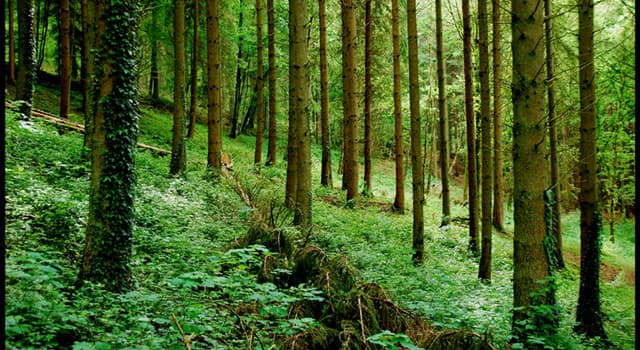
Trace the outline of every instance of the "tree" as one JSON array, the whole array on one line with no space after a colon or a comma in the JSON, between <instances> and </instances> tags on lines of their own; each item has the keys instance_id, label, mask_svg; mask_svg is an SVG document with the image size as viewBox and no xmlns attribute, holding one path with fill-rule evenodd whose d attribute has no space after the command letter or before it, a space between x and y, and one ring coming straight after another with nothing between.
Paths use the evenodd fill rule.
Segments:
<instances>
[{"instance_id":1,"label":"tree","mask_svg":"<svg viewBox=\"0 0 640 350\"><path fill-rule=\"evenodd\" d=\"M600 304L599 272L600 266L600 238L601 218L598 205L597 165L596 156L596 132L597 128L593 42L593 0L578 0L579 24L578 38L579 42L579 58L580 68L579 72L580 90L580 162L579 166L580 180L580 227L581 235L580 284L576 318L576 332L583 334L590 338L600 337L601 340L608 340L603 325Z\"/></svg>"},{"instance_id":2,"label":"tree","mask_svg":"<svg viewBox=\"0 0 640 350\"><path fill-rule=\"evenodd\" d=\"M294 129L295 134L296 161L288 163L287 167L296 169L296 174L295 210L294 223L303 227L309 227L311 223L311 164L308 101L309 101L307 43L306 39L307 9L307 0L289 1L289 104L290 116L294 116L290 122L290 129Z\"/></svg>"},{"instance_id":3,"label":"tree","mask_svg":"<svg viewBox=\"0 0 640 350\"><path fill-rule=\"evenodd\" d=\"M235 94L233 112L231 123L230 137L234 140L237 136L238 120L239 118L241 98L241 89L245 68L243 68L244 52L244 41L243 26L244 0L241 0L239 5L238 26L238 47L236 71L236 75Z\"/></svg>"},{"instance_id":4,"label":"tree","mask_svg":"<svg viewBox=\"0 0 640 350\"><path fill-rule=\"evenodd\" d=\"M197 118L197 81L198 53L198 31L199 11L198 0L193 0L193 12L194 10L193 19L193 42L192 55L191 78L190 112L188 131L187 138L193 139L195 132L195 126Z\"/></svg>"},{"instance_id":5,"label":"tree","mask_svg":"<svg viewBox=\"0 0 640 350\"><path fill-rule=\"evenodd\" d=\"M321 185L333 188L331 164L331 151L329 135L329 117L328 74L327 51L326 14L326 0L319 0L319 31L320 79L320 84L321 96L320 101L321 109L320 113L321 127L322 160L321 165Z\"/></svg>"},{"instance_id":6,"label":"tree","mask_svg":"<svg viewBox=\"0 0 640 350\"><path fill-rule=\"evenodd\" d=\"M473 79L471 71L472 60L471 39L471 30L469 8L469 0L462 0L463 38L463 60L465 103L466 134L467 154L467 171L468 193L469 215L469 250L476 255L478 251L478 200L477 165L476 156L475 120L473 102Z\"/></svg>"},{"instance_id":7,"label":"tree","mask_svg":"<svg viewBox=\"0 0 640 350\"><path fill-rule=\"evenodd\" d=\"M424 242L424 214L423 210L424 200L424 190L423 167L421 144L421 131L422 127L420 119L420 98L418 70L418 55L417 34L416 11L416 0L407 0L407 20L409 51L409 67L410 101L411 129L411 153L412 175L413 207L413 247L414 251L413 262L416 265L422 264L423 260Z\"/></svg>"},{"instance_id":8,"label":"tree","mask_svg":"<svg viewBox=\"0 0 640 350\"><path fill-rule=\"evenodd\" d=\"M209 0L207 4L207 72L208 126L208 149L207 164L209 168L220 169L221 165L222 139L221 98L221 73L220 40L219 11L219 0Z\"/></svg>"},{"instance_id":9,"label":"tree","mask_svg":"<svg viewBox=\"0 0 640 350\"><path fill-rule=\"evenodd\" d=\"M447 112L446 90L444 52L443 48L442 27L442 7L441 0L436 0L435 4L436 10L436 47L437 65L438 87L439 132L439 141L441 180L442 188L442 215L441 226L449 225L451 216L450 211L449 186L448 177L449 165L449 126Z\"/></svg>"},{"instance_id":10,"label":"tree","mask_svg":"<svg viewBox=\"0 0 640 350\"><path fill-rule=\"evenodd\" d=\"M257 111L256 130L256 140L254 160L254 164L260 164L262 160L263 118L264 113L263 98L263 56L262 33L262 5L261 0L256 0L256 29L257 51L257 77L256 88L257 100L256 107Z\"/></svg>"},{"instance_id":11,"label":"tree","mask_svg":"<svg viewBox=\"0 0 640 350\"><path fill-rule=\"evenodd\" d=\"M556 120L556 111L554 80L555 80L554 65L553 34L551 19L551 11L550 0L545 0L545 34L546 60L547 80L546 78L549 134L551 177L551 183L553 195L552 201L552 234L555 239L555 248L554 252L556 268L564 268L564 260L562 254L562 239L560 209L560 185L559 174L558 151L558 144Z\"/></svg>"},{"instance_id":12,"label":"tree","mask_svg":"<svg viewBox=\"0 0 640 350\"><path fill-rule=\"evenodd\" d=\"M134 158L138 126L136 68L137 51L135 33L137 18L137 0L100 0L95 2L97 23L96 42L97 51L96 60L96 77L93 90L96 97L93 102L93 113L95 122L91 138L91 190L85 244L79 274L79 281L88 280L103 283L108 290L119 292L129 290L132 286L130 263L132 251L134 212L135 167Z\"/></svg>"},{"instance_id":13,"label":"tree","mask_svg":"<svg viewBox=\"0 0 640 350\"><path fill-rule=\"evenodd\" d=\"M82 101L85 125L84 146L88 149L90 145L90 136L92 133L93 122L92 107L92 98L91 94L92 86L92 78L94 74L95 66L95 57L94 50L96 38L96 21L95 14L96 10L94 1L82 0L81 5L82 37L81 60Z\"/></svg>"},{"instance_id":14,"label":"tree","mask_svg":"<svg viewBox=\"0 0 640 350\"><path fill-rule=\"evenodd\" d=\"M18 68L16 84L16 100L24 101L19 108L19 112L26 118L30 118L33 101L35 84L37 79L36 72L34 30L33 24L34 22L34 13L33 0L25 0L23 1L18 1L17 7L18 13Z\"/></svg>"},{"instance_id":15,"label":"tree","mask_svg":"<svg viewBox=\"0 0 640 350\"><path fill-rule=\"evenodd\" d=\"M364 101L364 184L365 182L364 194L371 194L372 189L371 180L371 107L372 92L371 75L371 31L371 0L366 0L365 3L365 79L364 88L365 92Z\"/></svg>"},{"instance_id":16,"label":"tree","mask_svg":"<svg viewBox=\"0 0 640 350\"><path fill-rule=\"evenodd\" d=\"M502 133L503 132L502 101L502 60L501 56L502 52L501 41L501 9L499 0L492 0L493 47L492 45L493 65L493 120L494 124L493 155L494 159L493 174L493 226L500 232L504 232L504 199L503 166Z\"/></svg>"},{"instance_id":17,"label":"tree","mask_svg":"<svg viewBox=\"0 0 640 350\"><path fill-rule=\"evenodd\" d=\"M514 267L513 280L514 300L513 333L517 336L525 336L535 334L541 324L552 327L557 319L554 313L535 313L535 307L541 305L554 305L553 289L549 282L550 268L544 244L546 233L544 193L548 187L549 177L546 171L540 171L547 168L546 149L544 141L545 131L543 77L542 72L544 61L542 41L543 29L543 9L535 2L513 1L511 10L512 14L512 37L517 39L512 41L513 70L512 79L512 90L514 119L513 132L514 186ZM527 328L522 326L523 323L535 326Z\"/></svg>"},{"instance_id":18,"label":"tree","mask_svg":"<svg viewBox=\"0 0 640 350\"><path fill-rule=\"evenodd\" d=\"M151 40L151 62L149 86L149 94L156 102L159 98L159 74L158 59L159 41L157 37L157 31L159 31L159 21L160 11L156 8L152 10Z\"/></svg>"},{"instance_id":19,"label":"tree","mask_svg":"<svg viewBox=\"0 0 640 350\"><path fill-rule=\"evenodd\" d=\"M404 213L405 206L403 160L403 139L401 95L400 50L398 8L398 0L392 0L392 17L393 75L393 88L394 110L394 133L395 145L394 149L395 159L395 198L393 206L393 210L399 213Z\"/></svg>"},{"instance_id":20,"label":"tree","mask_svg":"<svg viewBox=\"0 0 640 350\"><path fill-rule=\"evenodd\" d=\"M480 106L481 122L481 159L482 163L481 168L481 210L482 234L481 257L479 269L479 278L484 281L490 281L491 277L491 255L492 227L491 222L492 216L491 206L492 194L491 129L490 101L488 39L487 6L487 0L478 0L479 51Z\"/></svg>"},{"instance_id":21,"label":"tree","mask_svg":"<svg viewBox=\"0 0 640 350\"><path fill-rule=\"evenodd\" d=\"M61 59L60 66L60 77L61 81L60 100L60 117L64 118L68 118L69 111L70 97L71 73L71 54L70 31L71 27L70 10L70 0L60 0L60 24L59 29L60 47L61 51L60 55Z\"/></svg>"},{"instance_id":22,"label":"tree","mask_svg":"<svg viewBox=\"0 0 640 350\"><path fill-rule=\"evenodd\" d=\"M14 20L13 16L14 6L13 0L7 0L8 9L8 13L7 13L9 21L8 31L9 51L8 80L8 84L13 85L15 84L15 51L14 28Z\"/></svg>"},{"instance_id":23,"label":"tree","mask_svg":"<svg viewBox=\"0 0 640 350\"><path fill-rule=\"evenodd\" d=\"M276 118L276 72L275 49L275 39L274 0L267 0L268 28L268 59L269 69L268 73L269 87L269 122L268 141L267 160L266 165L268 166L276 164L276 133L277 129Z\"/></svg>"},{"instance_id":24,"label":"tree","mask_svg":"<svg viewBox=\"0 0 640 350\"><path fill-rule=\"evenodd\" d=\"M358 110L357 71L357 38L356 17L357 5L354 0L342 0L342 48L343 70L342 74L343 84L344 136L344 166L343 177L347 192L347 201L351 200L357 196L358 192Z\"/></svg>"},{"instance_id":25,"label":"tree","mask_svg":"<svg viewBox=\"0 0 640 350\"><path fill-rule=\"evenodd\" d=\"M170 171L170 175L181 175L185 172L186 165L185 100L185 89L186 85L185 68L185 0L176 0L174 3L174 98L173 119L173 138Z\"/></svg>"}]
</instances>

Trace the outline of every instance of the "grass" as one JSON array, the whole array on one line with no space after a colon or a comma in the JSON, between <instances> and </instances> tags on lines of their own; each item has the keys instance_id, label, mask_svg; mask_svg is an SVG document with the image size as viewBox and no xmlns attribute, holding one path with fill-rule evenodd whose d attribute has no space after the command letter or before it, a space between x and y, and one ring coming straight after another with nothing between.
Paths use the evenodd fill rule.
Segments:
<instances>
[{"instance_id":1,"label":"grass","mask_svg":"<svg viewBox=\"0 0 640 350\"><path fill-rule=\"evenodd\" d=\"M198 333L192 344L193 348L269 348L280 335L308 328L287 317L287 308L293 300L305 300L301 290L285 290L257 281L255 270L266 253L258 247L227 251L228 244L247 231L251 211L224 181L212 182L206 176L206 128L198 124L195 139L188 142L188 166L186 179L168 178L168 159L140 151L137 156L136 223L133 266L136 290L120 296L102 292L100 286L74 287L88 209L88 164L84 161L81 134L63 133L39 121L23 126L9 116L7 123L7 279L6 348L141 349L179 349L184 347L171 317L174 313L187 334ZM425 265L415 268L411 263L411 215L391 214L388 210L394 198L393 162L374 159L373 198L359 198L352 209L345 208L343 191L319 187L320 147L312 146L314 183L314 230L310 240L327 251L346 254L359 272L362 281L377 281L397 302L427 318L434 326L489 333L499 349L509 342L511 322L512 235L494 233L492 284L482 284L477 279L477 259L467 253L467 230L461 223L440 229L440 200L435 189L427 196L425 207ZM602 282L602 305L610 338L621 349L635 348L634 286L628 276L635 275L633 220L623 220L617 224L616 242L603 241L603 262L612 272ZM277 166L256 170L252 163L254 138L243 135L234 140L224 138L224 150L232 156L236 175L263 200L283 198L286 163L282 160L284 145L280 143ZM562 323L554 342L558 348L587 349L594 347L572 336L579 278L577 264L569 258L568 269L560 274L558 296ZM142 106L139 141L168 149L171 144L171 115ZM579 256L579 215L571 212L563 217L564 250L570 256ZM38 88L36 107L56 112L54 90ZM452 217L465 217L467 208L452 204ZM333 153L335 187L341 182L336 170L340 155ZM453 187L452 203L461 202L462 189ZM511 214L506 213L507 232L513 232ZM264 301L259 310L251 310L257 297ZM409 190L406 203L410 209L411 198Z\"/></svg>"}]
</instances>

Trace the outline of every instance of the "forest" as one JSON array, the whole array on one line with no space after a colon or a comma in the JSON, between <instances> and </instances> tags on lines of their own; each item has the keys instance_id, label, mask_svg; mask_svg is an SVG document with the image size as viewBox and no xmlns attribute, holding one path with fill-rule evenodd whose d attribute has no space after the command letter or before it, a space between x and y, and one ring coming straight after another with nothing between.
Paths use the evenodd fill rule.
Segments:
<instances>
[{"instance_id":1,"label":"forest","mask_svg":"<svg viewBox=\"0 0 640 350\"><path fill-rule=\"evenodd\" d=\"M3 6L4 147L5 281L4 348L18 349L635 349L636 107L635 3L627 0L317 0L5 0Z\"/></svg>"}]
</instances>

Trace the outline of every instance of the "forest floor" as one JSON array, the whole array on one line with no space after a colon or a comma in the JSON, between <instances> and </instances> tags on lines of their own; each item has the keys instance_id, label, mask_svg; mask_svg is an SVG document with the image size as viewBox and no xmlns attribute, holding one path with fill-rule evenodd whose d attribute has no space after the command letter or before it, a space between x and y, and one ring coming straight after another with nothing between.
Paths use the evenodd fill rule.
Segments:
<instances>
[{"instance_id":1,"label":"forest floor","mask_svg":"<svg viewBox=\"0 0 640 350\"><path fill-rule=\"evenodd\" d=\"M233 244L248 231L258 209L269 204L279 221L275 225L295 243L311 243L331 257L345 256L360 283L376 283L400 306L422 317L437 329L458 329L488 336L497 348L506 348L511 335L512 215L506 214L506 234L494 234L492 284L477 281L477 258L467 253L466 207L461 206L462 188L452 187L452 225L440 229L440 206L437 179L427 195L425 209L425 264L419 268L411 265L411 214L400 215L389 212L394 192L393 163L387 160L374 159L373 197L360 197L347 208L342 191L320 187L314 175L313 232L301 233L290 225L290 214L279 215L274 199L283 197L286 169L282 156L287 142L282 130L279 137L277 166L257 169L251 164L254 138L243 134L233 141L225 137L223 146L233 159L233 181L211 181L206 171L206 127L198 125L195 139L188 143L188 166L186 179L168 178L168 159L141 150L137 156L136 226L132 267L137 289L122 295L109 294L92 284L76 289L75 282L88 210L88 165L83 155L81 134L60 129L40 121L19 122L10 111L7 119L6 204L6 348L13 349L59 348L78 349L184 349L187 340L193 349L274 349L299 335L319 329L317 321L307 317L289 317L295 303L314 303L323 298L315 288L303 285L287 288L261 281L258 271L273 253L260 246L237 247ZM619 349L635 348L635 239L632 219L618 222L616 241L603 240L601 293L607 334ZM575 337L572 332L579 281L579 214L574 212L562 216L566 270L559 272L557 297L560 314L560 329L542 343L552 348L594 349L598 346ZM171 115L142 105L139 141L165 149L171 146ZM36 89L36 107L55 114L58 102L55 89L41 86ZM382 334L368 343L371 348L399 348L400 338ZM251 207L236 194L235 185L239 184L258 205ZM313 174L319 174L320 147L312 146ZM293 273L284 267L273 273L286 275ZM75 95L72 102L76 112L81 100ZM339 183L339 175L334 167L334 183ZM411 204L411 192L407 187L407 205ZM184 329L185 335L179 333L177 323Z\"/></svg>"}]
</instances>

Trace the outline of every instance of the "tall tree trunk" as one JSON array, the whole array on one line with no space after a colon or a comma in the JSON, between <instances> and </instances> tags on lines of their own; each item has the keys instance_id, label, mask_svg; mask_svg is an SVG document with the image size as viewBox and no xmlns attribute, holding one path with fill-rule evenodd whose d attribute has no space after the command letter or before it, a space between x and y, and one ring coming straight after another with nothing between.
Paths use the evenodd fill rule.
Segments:
<instances>
[{"instance_id":1,"label":"tall tree trunk","mask_svg":"<svg viewBox=\"0 0 640 350\"><path fill-rule=\"evenodd\" d=\"M601 219L599 207L597 175L596 142L597 121L596 112L595 79L593 44L593 0L578 0L579 22L579 50L580 112L580 193L579 197L580 207L581 248L580 271L580 282L579 295L576 316L576 331L590 338L599 337L603 340L608 340L603 326L600 299L599 271L600 267L600 239Z\"/></svg>"},{"instance_id":2,"label":"tall tree trunk","mask_svg":"<svg viewBox=\"0 0 640 350\"><path fill-rule=\"evenodd\" d=\"M550 157L551 173L551 184L553 193L552 216L552 233L555 238L555 249L554 253L556 266L555 267L561 269L565 267L564 260L562 254L562 239L560 209L560 185L558 155L558 143L555 107L554 69L553 34L551 18L550 0L545 0L545 35L546 45L547 95L549 130Z\"/></svg>"},{"instance_id":3,"label":"tall tree trunk","mask_svg":"<svg viewBox=\"0 0 640 350\"><path fill-rule=\"evenodd\" d=\"M198 23L199 15L198 0L193 0L193 12L194 10L193 19L193 32L194 30L193 39L191 74L191 84L190 107L190 115L187 138L193 139L195 134L195 127L197 119L197 81L198 59Z\"/></svg>"},{"instance_id":4,"label":"tall tree trunk","mask_svg":"<svg viewBox=\"0 0 640 350\"><path fill-rule=\"evenodd\" d=\"M173 132L172 156L170 166L170 175L183 175L186 167L186 137L185 128L186 124L185 111L185 89L186 85L185 68L185 1L183 0L176 0L174 4L174 67L175 71L174 84Z\"/></svg>"},{"instance_id":5,"label":"tall tree trunk","mask_svg":"<svg viewBox=\"0 0 640 350\"><path fill-rule=\"evenodd\" d=\"M417 28L416 11L416 0L407 0L407 19L409 54L409 73L410 95L411 135L411 153L412 175L413 205L413 247L414 251L413 260L414 265L419 265L423 263L424 240L424 213L423 209L424 201L424 187L423 164L421 145L421 131L419 77L418 64Z\"/></svg>"},{"instance_id":6,"label":"tall tree trunk","mask_svg":"<svg viewBox=\"0 0 640 350\"><path fill-rule=\"evenodd\" d=\"M263 90L263 82L264 78L263 73L263 56L262 33L262 5L261 0L256 0L256 29L257 51L257 80L256 85L257 101L256 106L257 110L256 127L256 140L254 160L254 164L260 164L262 161L263 126L264 113Z\"/></svg>"},{"instance_id":7,"label":"tall tree trunk","mask_svg":"<svg viewBox=\"0 0 640 350\"><path fill-rule=\"evenodd\" d=\"M36 27L35 44L37 56L35 66L35 71L38 72L42 65L46 52L47 37L49 26L49 22L51 3L52 0L45 0L38 3L38 9L35 13L36 19ZM43 5L43 13L40 17L40 3L44 4ZM40 19L43 20L40 27ZM42 26L41 34L39 33Z\"/></svg>"},{"instance_id":8,"label":"tall tree trunk","mask_svg":"<svg viewBox=\"0 0 640 350\"><path fill-rule=\"evenodd\" d=\"M297 152L296 162L287 165L296 168L296 193L294 223L303 227L311 227L311 171L309 117L308 105L309 99L309 88L306 28L307 22L307 0L298 0L289 2L289 32L290 38L289 57L289 105L290 115L295 115L293 126L296 134L295 141Z\"/></svg>"},{"instance_id":9,"label":"tall tree trunk","mask_svg":"<svg viewBox=\"0 0 640 350\"><path fill-rule=\"evenodd\" d=\"M372 193L371 174L371 103L372 95L371 72L371 42L372 38L371 21L371 0L365 0L365 77L364 88L365 92L364 101L364 184L365 182L364 194L368 195Z\"/></svg>"},{"instance_id":10,"label":"tall tree trunk","mask_svg":"<svg viewBox=\"0 0 640 350\"><path fill-rule=\"evenodd\" d=\"M491 262L492 226L491 222L492 216L491 204L492 198L492 177L491 126L490 103L489 67L488 40L487 0L478 0L479 44L479 69L480 91L481 137L481 175L482 179L481 184L481 207L482 237L481 256L479 270L479 278L484 281L489 282L491 279Z\"/></svg>"},{"instance_id":11,"label":"tall tree trunk","mask_svg":"<svg viewBox=\"0 0 640 350\"><path fill-rule=\"evenodd\" d=\"M231 122L231 126L230 137L234 140L237 136L238 122L240 110L241 99L241 95L242 78L244 74L244 70L242 62L244 58L243 45L243 41L244 35L240 32L242 32L243 23L244 1L242 0L240 2L240 10L238 20L238 33L239 31L237 61L236 76L235 95L233 113Z\"/></svg>"},{"instance_id":12,"label":"tall tree trunk","mask_svg":"<svg viewBox=\"0 0 640 350\"><path fill-rule=\"evenodd\" d=\"M268 28L268 51L269 71L268 75L269 85L269 122L267 160L266 165L268 166L276 164L276 133L277 129L276 112L276 72L275 47L275 39L274 0L267 0Z\"/></svg>"},{"instance_id":13,"label":"tall tree trunk","mask_svg":"<svg viewBox=\"0 0 640 350\"><path fill-rule=\"evenodd\" d=\"M85 126L84 147L89 148L90 144L90 135L92 134L93 120L93 112L92 107L93 103L92 94L92 83L94 74L95 60L94 50L96 43L96 20L95 16L96 10L96 5L94 1L82 0L81 6L82 26L83 30L82 41L81 66L81 74L83 101L82 99Z\"/></svg>"},{"instance_id":14,"label":"tall tree trunk","mask_svg":"<svg viewBox=\"0 0 640 350\"><path fill-rule=\"evenodd\" d=\"M493 43L492 49L493 57L493 85L494 91L493 96L494 146L493 182L494 184L493 193L493 226L500 232L504 232L504 199L503 166L502 133L503 132L502 101L502 60L501 56L502 52L501 41L501 9L499 0L492 0Z\"/></svg>"},{"instance_id":15,"label":"tall tree trunk","mask_svg":"<svg viewBox=\"0 0 640 350\"><path fill-rule=\"evenodd\" d=\"M84 249L79 274L79 281L89 280L103 283L108 290L119 292L125 291L133 287L130 264L133 236L135 178L135 148L138 128L136 72L136 48L135 31L137 19L136 1L115 1L99 0L94 2L97 9L94 18L98 18L97 27L97 63L99 67L93 88L95 98L93 108L95 123L91 139L91 159L92 165L90 202ZM111 19L118 18L122 19L106 21L107 18Z\"/></svg>"},{"instance_id":16,"label":"tall tree trunk","mask_svg":"<svg viewBox=\"0 0 640 350\"><path fill-rule=\"evenodd\" d=\"M466 135L467 155L467 174L469 213L469 250L474 254L478 254L478 194L476 140L475 135L476 131L473 101L472 49L471 46L471 29L469 9L469 0L462 0L463 32L463 59L465 102Z\"/></svg>"},{"instance_id":17,"label":"tall tree trunk","mask_svg":"<svg viewBox=\"0 0 640 350\"><path fill-rule=\"evenodd\" d=\"M344 123L344 140L345 144L344 161L344 169L343 176L347 192L347 202L358 195L358 132L357 128L358 120L358 111L357 70L357 30L356 23L357 5L354 0L342 0L342 47L343 69L342 75L344 92L343 97Z\"/></svg>"},{"instance_id":18,"label":"tall tree trunk","mask_svg":"<svg viewBox=\"0 0 640 350\"><path fill-rule=\"evenodd\" d=\"M157 8L152 11L152 22L151 45L151 68L150 73L149 94L156 102L159 98L159 78L158 55L158 45L159 45L156 32L159 30L159 18L160 14Z\"/></svg>"},{"instance_id":19,"label":"tall tree trunk","mask_svg":"<svg viewBox=\"0 0 640 350\"><path fill-rule=\"evenodd\" d=\"M9 55L8 78L8 85L15 85L15 50L14 27L14 5L13 0L7 0L8 7L8 11L7 13L9 21L8 33L9 49Z\"/></svg>"},{"instance_id":20,"label":"tall tree trunk","mask_svg":"<svg viewBox=\"0 0 640 350\"><path fill-rule=\"evenodd\" d=\"M30 118L33 101L34 93L37 77L35 63L35 53L34 30L33 24L34 14L33 0L25 0L23 1L18 1L18 63L18 68L16 86L16 100L20 100L25 102L20 106L19 111L25 118Z\"/></svg>"},{"instance_id":21,"label":"tall tree trunk","mask_svg":"<svg viewBox=\"0 0 640 350\"><path fill-rule=\"evenodd\" d=\"M446 89L444 52L443 48L442 27L442 9L441 0L436 0L435 4L436 10L436 48L437 64L438 86L439 133L440 170L442 189L442 215L441 226L445 226L449 224L451 219L450 206L448 173L449 151L449 125L447 112Z\"/></svg>"},{"instance_id":22,"label":"tall tree trunk","mask_svg":"<svg viewBox=\"0 0 640 350\"><path fill-rule=\"evenodd\" d=\"M398 0L392 0L392 35L393 57L393 88L394 110L394 133L395 145L394 149L395 159L395 186L395 198L393 206L393 210L399 213L404 213L405 205L403 157L403 135L401 98L401 83L400 60L400 47L398 9Z\"/></svg>"},{"instance_id":23,"label":"tall tree trunk","mask_svg":"<svg viewBox=\"0 0 640 350\"><path fill-rule=\"evenodd\" d=\"M319 30L320 36L319 41L320 49L320 88L321 92L320 103L321 107L320 116L321 121L322 149L321 180L321 185L333 188L331 162L331 151L329 135L329 115L328 82L327 46L326 19L326 0L319 0Z\"/></svg>"},{"instance_id":24,"label":"tall tree trunk","mask_svg":"<svg viewBox=\"0 0 640 350\"><path fill-rule=\"evenodd\" d=\"M209 0L207 4L207 74L208 122L208 150L207 163L208 167L219 170L221 166L222 138L221 101L221 73L220 40L219 11L219 0Z\"/></svg>"},{"instance_id":25,"label":"tall tree trunk","mask_svg":"<svg viewBox=\"0 0 640 350\"><path fill-rule=\"evenodd\" d=\"M60 99L60 112L59 114L61 118L68 118L69 111L70 97L71 73L71 48L70 33L71 29L70 8L70 4L69 0L60 0L60 21L59 34L61 54L60 75L61 82Z\"/></svg>"},{"instance_id":26,"label":"tall tree trunk","mask_svg":"<svg viewBox=\"0 0 640 350\"><path fill-rule=\"evenodd\" d=\"M558 319L553 315L547 315L546 319L541 313L531 312L533 307L540 305L554 306L553 288L549 284L550 268L544 243L546 233L544 193L548 187L549 177L548 172L540 170L548 167L545 144L544 81L541 72L544 64L543 39L543 9L537 2L512 1L512 37L519 39L512 41L513 70L512 87L514 121L513 134L514 184L514 261L513 284L514 295L513 334L521 338L536 334L537 329L528 329L520 325L521 321L525 321L532 325L545 324L552 326Z\"/></svg>"}]
</instances>

